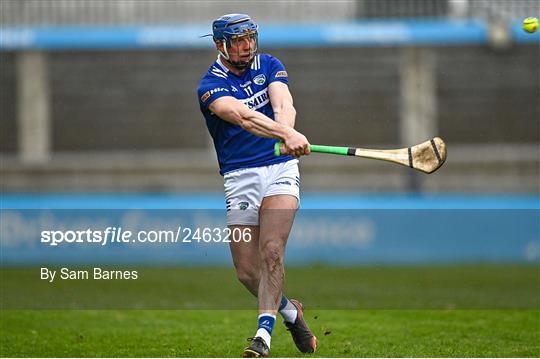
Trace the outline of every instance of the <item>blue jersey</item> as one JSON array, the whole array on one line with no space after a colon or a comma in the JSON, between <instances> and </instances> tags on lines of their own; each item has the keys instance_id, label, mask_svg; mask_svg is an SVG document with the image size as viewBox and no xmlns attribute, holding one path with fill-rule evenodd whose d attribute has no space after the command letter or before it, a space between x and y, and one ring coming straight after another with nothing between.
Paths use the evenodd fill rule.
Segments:
<instances>
[{"instance_id":1,"label":"blue jersey","mask_svg":"<svg viewBox=\"0 0 540 359\"><path fill-rule=\"evenodd\" d=\"M243 168L264 166L291 160L291 156L275 157L274 150L276 139L259 137L245 130L239 126L223 120L211 112L208 107L213 101L223 96L231 96L239 100L252 109L260 112L274 120L274 113L269 100L268 87L271 82L278 81L288 84L288 77L285 68L277 58L266 54L257 54L248 70L247 68L242 75L238 76L229 71L221 62L219 57L199 82L198 93L200 108L205 118L207 127L212 137L217 154L221 174Z\"/></svg>"}]
</instances>

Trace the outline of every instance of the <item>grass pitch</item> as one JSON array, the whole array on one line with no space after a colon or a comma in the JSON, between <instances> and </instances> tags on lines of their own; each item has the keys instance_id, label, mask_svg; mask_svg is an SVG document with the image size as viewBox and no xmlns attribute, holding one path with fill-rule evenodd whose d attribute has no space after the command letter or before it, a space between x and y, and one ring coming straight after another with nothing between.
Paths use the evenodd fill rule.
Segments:
<instances>
[{"instance_id":1,"label":"grass pitch","mask_svg":"<svg viewBox=\"0 0 540 359\"><path fill-rule=\"evenodd\" d=\"M2 357L239 357L245 343L244 338L253 335L255 330L256 312L243 310L226 311L218 310L114 310L40 311L17 310L4 312L2 322ZM320 342L315 357L538 357L540 353L540 311L536 310L316 310L308 312L307 317ZM283 326L280 322L275 328L272 344L272 357L305 357L297 351Z\"/></svg>"},{"instance_id":2,"label":"grass pitch","mask_svg":"<svg viewBox=\"0 0 540 359\"><path fill-rule=\"evenodd\" d=\"M540 357L540 271L536 266L460 266L356 268L336 268L318 266L306 268L293 268L286 270L290 296L302 299L307 307L306 318L320 341L315 357ZM162 279L181 278L171 284L178 295L175 307L166 297L160 309L132 309L146 302L124 302L125 309L54 309L39 310L28 308L16 309L10 296L3 290L0 332L1 357L238 357L246 343L245 338L253 335L256 329L256 315L255 302L225 309L219 308L222 304L235 298L249 298L247 292L236 282L230 269L201 268L195 269L166 268L162 269L148 269L148 279L140 290L146 293L167 293ZM273 334L272 357L306 357L297 351L279 319ZM2 288L18 289L13 282L24 280L28 274L26 269L3 269L2 274ZM215 303L205 302L204 309L185 309L192 305L193 296L188 293L195 293L206 301L213 297L220 297ZM198 279L199 286L191 285L186 281L196 273L202 274ZM107 299L121 299L118 293L100 292ZM95 289L84 291L80 295L95 294ZM148 295L146 305L157 298ZM39 302L39 292L33 294ZM68 303L60 303L66 308Z\"/></svg>"}]
</instances>

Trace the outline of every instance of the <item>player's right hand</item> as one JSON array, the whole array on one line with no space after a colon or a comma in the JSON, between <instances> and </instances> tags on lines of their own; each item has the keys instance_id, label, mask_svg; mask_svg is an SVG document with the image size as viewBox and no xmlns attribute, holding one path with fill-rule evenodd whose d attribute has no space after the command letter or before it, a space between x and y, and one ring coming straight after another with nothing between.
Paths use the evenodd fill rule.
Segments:
<instances>
[{"instance_id":1,"label":"player's right hand","mask_svg":"<svg viewBox=\"0 0 540 359\"><path fill-rule=\"evenodd\" d=\"M297 131L291 128L288 136L284 139L285 151L286 152L282 154L294 155L292 156L299 157L305 155L310 155L310 144L305 136Z\"/></svg>"}]
</instances>

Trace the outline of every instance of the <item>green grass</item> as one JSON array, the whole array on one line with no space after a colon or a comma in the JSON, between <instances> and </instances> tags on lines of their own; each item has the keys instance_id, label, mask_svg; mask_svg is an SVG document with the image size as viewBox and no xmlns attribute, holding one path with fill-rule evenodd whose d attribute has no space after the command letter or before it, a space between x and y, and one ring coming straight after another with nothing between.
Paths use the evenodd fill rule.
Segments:
<instances>
[{"instance_id":1,"label":"green grass","mask_svg":"<svg viewBox=\"0 0 540 359\"><path fill-rule=\"evenodd\" d=\"M287 269L287 294L303 300L307 307L306 318L319 339L319 348L315 357L540 357L540 272L538 266L498 265L460 265L456 266L377 267L339 268L320 266ZM138 268L141 279L133 282L119 281L100 282L92 281L61 282L49 284L39 280L39 269L10 268L1 270L0 357L238 357L248 337L255 333L257 314L254 301L235 279L231 268ZM279 319L272 341L272 357L306 357L296 350Z\"/></svg>"},{"instance_id":2,"label":"green grass","mask_svg":"<svg viewBox=\"0 0 540 359\"><path fill-rule=\"evenodd\" d=\"M289 296L301 298L311 308L328 309L540 309L540 268L536 266L510 265L441 265L435 266L373 267L339 267L317 266L286 268L286 292ZM40 268L9 268L0 270L1 291L0 298L3 308L12 309L252 309L256 303L237 280L233 268L194 267L190 268L151 268L127 266L118 266L114 269L139 270L138 280L115 280L107 281L91 280L57 281L50 283L40 279ZM74 269L82 267L69 266Z\"/></svg>"},{"instance_id":3,"label":"green grass","mask_svg":"<svg viewBox=\"0 0 540 359\"><path fill-rule=\"evenodd\" d=\"M1 357L234 357L238 357L245 343L243 338L254 335L257 312L241 310L226 311L214 310L116 310L52 311L8 310L2 313L1 336ZM540 310L315 310L308 312L307 318L320 341L316 357L528 357L538 357L540 353ZM280 322L276 327L272 347L272 357L303 357L294 347L283 326Z\"/></svg>"}]
</instances>

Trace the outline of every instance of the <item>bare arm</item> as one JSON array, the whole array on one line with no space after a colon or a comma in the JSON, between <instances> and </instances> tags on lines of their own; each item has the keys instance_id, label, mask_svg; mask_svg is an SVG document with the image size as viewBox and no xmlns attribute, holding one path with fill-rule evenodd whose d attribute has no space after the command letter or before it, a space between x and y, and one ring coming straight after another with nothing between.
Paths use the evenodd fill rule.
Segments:
<instances>
[{"instance_id":1,"label":"bare arm","mask_svg":"<svg viewBox=\"0 0 540 359\"><path fill-rule=\"evenodd\" d=\"M209 109L221 119L240 126L244 129L260 137L281 139L285 144L287 153L299 156L309 153L309 143L303 135L292 128L280 123L276 122L259 112L250 109L238 100L231 96L225 96L217 99L209 105Z\"/></svg>"},{"instance_id":2,"label":"bare arm","mask_svg":"<svg viewBox=\"0 0 540 359\"><path fill-rule=\"evenodd\" d=\"M296 111L293 105L293 99L291 94L287 85L278 81L274 81L269 86L269 96L270 100L274 113L275 121L290 127L294 128L296 115Z\"/></svg>"},{"instance_id":3,"label":"bare arm","mask_svg":"<svg viewBox=\"0 0 540 359\"><path fill-rule=\"evenodd\" d=\"M224 120L240 126L246 130L260 137L273 138L284 140L287 138L291 130L282 125L273 121L262 113L252 110L236 99L230 96L226 96L218 99L211 103L209 107L210 110L219 117Z\"/></svg>"}]
</instances>

